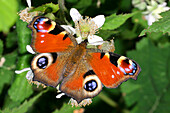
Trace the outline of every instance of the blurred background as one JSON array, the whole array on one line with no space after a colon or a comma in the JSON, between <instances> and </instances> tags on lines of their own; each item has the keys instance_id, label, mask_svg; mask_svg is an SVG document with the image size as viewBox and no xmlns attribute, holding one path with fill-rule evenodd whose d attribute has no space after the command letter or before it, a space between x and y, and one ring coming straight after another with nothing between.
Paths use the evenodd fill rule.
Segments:
<instances>
[{"instance_id":1,"label":"blurred background","mask_svg":"<svg viewBox=\"0 0 170 113\"><path fill-rule=\"evenodd\" d=\"M0 112L5 113L52 113L50 112L57 113L95 113L150 113L170 113L170 43L170 11L168 11L170 7L170 0L57 0L30 0L32 9L29 7L26 0L0 0L0 77ZM121 84L118 88L110 89L104 87L100 94L92 99L92 103L83 107L73 107L67 104L70 98L66 96L63 96L59 99L56 98L57 92L55 88L47 87L48 88L38 87L33 84L29 83L26 77L27 71L17 75L14 70L21 70L30 67L30 63L34 55L27 52L26 45L30 45L31 41L31 30L27 28L27 26L31 19L36 15L45 15L55 20L61 24L70 25L74 26L74 23L71 18L69 12L71 8L75 8L84 16L94 17L98 15L105 15L106 19L105 23L99 31L97 35L108 41L114 38L115 53L124 55L136 61L141 66L141 72L138 76L137 80L133 80L131 79Z\"/></svg>"}]
</instances>

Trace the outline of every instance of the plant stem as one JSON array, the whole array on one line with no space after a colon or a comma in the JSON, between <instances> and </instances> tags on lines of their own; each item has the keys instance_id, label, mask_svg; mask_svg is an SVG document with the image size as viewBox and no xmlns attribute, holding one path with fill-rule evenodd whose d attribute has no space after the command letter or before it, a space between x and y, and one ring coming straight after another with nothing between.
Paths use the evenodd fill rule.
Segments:
<instances>
[{"instance_id":1,"label":"plant stem","mask_svg":"<svg viewBox=\"0 0 170 113\"><path fill-rule=\"evenodd\" d=\"M136 32L137 28L139 24L137 23L135 23L133 27L132 32Z\"/></svg>"},{"instance_id":2,"label":"plant stem","mask_svg":"<svg viewBox=\"0 0 170 113\"><path fill-rule=\"evenodd\" d=\"M102 92L98 95L100 99L101 99L109 105L115 108L118 107L118 104L113 100L107 96Z\"/></svg>"}]
</instances>

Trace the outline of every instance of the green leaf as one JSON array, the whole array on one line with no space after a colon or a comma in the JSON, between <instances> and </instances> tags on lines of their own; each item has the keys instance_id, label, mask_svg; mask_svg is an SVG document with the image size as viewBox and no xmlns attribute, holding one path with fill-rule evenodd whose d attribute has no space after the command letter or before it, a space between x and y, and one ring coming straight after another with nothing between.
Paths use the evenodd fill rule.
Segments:
<instances>
[{"instance_id":1,"label":"green leaf","mask_svg":"<svg viewBox=\"0 0 170 113\"><path fill-rule=\"evenodd\" d=\"M0 95L5 84L10 84L13 76L14 75L14 71L16 59L17 53L16 55L16 51L13 52L13 53L5 55L4 57L5 61L2 67L0 67L0 81L1 79L0 86Z\"/></svg>"},{"instance_id":2,"label":"green leaf","mask_svg":"<svg viewBox=\"0 0 170 113\"><path fill-rule=\"evenodd\" d=\"M3 64L4 67L10 69L8 70L15 69L16 65L15 62L16 64L17 51L15 51L9 54L7 54L4 56L6 60L5 61L4 66Z\"/></svg>"},{"instance_id":3,"label":"green leaf","mask_svg":"<svg viewBox=\"0 0 170 113\"><path fill-rule=\"evenodd\" d=\"M132 13L130 14L121 14L119 15L113 14L107 17L106 16L106 20L103 26L102 25L102 30L113 30L119 27L124 23L125 23L126 20L131 17L135 14L137 13Z\"/></svg>"},{"instance_id":4,"label":"green leaf","mask_svg":"<svg viewBox=\"0 0 170 113\"><path fill-rule=\"evenodd\" d=\"M14 72L9 70L5 68L0 68L0 81L1 79L0 86L0 95L2 91L2 90L4 86L4 85L8 83L9 84L10 83L12 79L12 74L13 76Z\"/></svg>"},{"instance_id":5,"label":"green leaf","mask_svg":"<svg viewBox=\"0 0 170 113\"><path fill-rule=\"evenodd\" d=\"M129 107L134 105L133 110L132 108L131 113L153 113L157 112L166 113L170 112L170 108L167 106L170 105L169 97L167 95L168 92L170 92L170 74L169 70L170 60L170 46L163 48L159 48L154 46L152 42L148 39L144 38L137 46L137 50L132 51L128 52L128 57L133 58L140 66L142 71L139 75L137 80L136 81L132 80L129 80L121 85L121 89L125 96L124 96L127 106ZM166 108L166 110L162 109Z\"/></svg>"},{"instance_id":6,"label":"green leaf","mask_svg":"<svg viewBox=\"0 0 170 113\"><path fill-rule=\"evenodd\" d=\"M137 50L141 50L147 46L149 45L149 43L148 38L144 37L141 41L136 44L136 46Z\"/></svg>"},{"instance_id":7,"label":"green leaf","mask_svg":"<svg viewBox=\"0 0 170 113\"><path fill-rule=\"evenodd\" d=\"M3 108L1 109L6 109L7 108L11 109L17 107L22 103L20 102L12 101L9 96L10 95L7 95L3 98L5 98L4 101Z\"/></svg>"},{"instance_id":8,"label":"green leaf","mask_svg":"<svg viewBox=\"0 0 170 113\"><path fill-rule=\"evenodd\" d=\"M170 34L170 25L169 27L170 23L170 11L166 11L168 12L161 13L162 18L160 19L159 20L159 21L154 22L151 26L141 32L139 36L142 36L145 35L148 31L149 33L154 32L162 32L163 34L168 33L169 36Z\"/></svg>"},{"instance_id":9,"label":"green leaf","mask_svg":"<svg viewBox=\"0 0 170 113\"><path fill-rule=\"evenodd\" d=\"M13 32L8 33L7 37L6 38L6 48L12 48L16 46L17 44L17 35L16 30Z\"/></svg>"},{"instance_id":10,"label":"green leaf","mask_svg":"<svg viewBox=\"0 0 170 113\"><path fill-rule=\"evenodd\" d=\"M0 31L6 32L5 33L9 31L10 27L15 23L17 16L17 9L18 7L17 0L0 0L0 12L1 16L0 21Z\"/></svg>"},{"instance_id":11,"label":"green leaf","mask_svg":"<svg viewBox=\"0 0 170 113\"><path fill-rule=\"evenodd\" d=\"M27 53L26 46L26 45L30 45L31 41L31 30L26 26L29 25L25 22L24 22L18 18L17 22L16 23L16 27L18 39L19 53L22 54Z\"/></svg>"},{"instance_id":12,"label":"green leaf","mask_svg":"<svg viewBox=\"0 0 170 113\"><path fill-rule=\"evenodd\" d=\"M48 3L46 4L45 4L36 8L31 10L30 12L37 11L45 12L56 13L59 9L59 5L58 4Z\"/></svg>"},{"instance_id":13,"label":"green leaf","mask_svg":"<svg viewBox=\"0 0 170 113\"><path fill-rule=\"evenodd\" d=\"M1 56L3 52L3 42L0 38L0 59L1 57Z\"/></svg>"},{"instance_id":14,"label":"green leaf","mask_svg":"<svg viewBox=\"0 0 170 113\"><path fill-rule=\"evenodd\" d=\"M23 72L23 73L15 75L15 77L16 77L14 82L11 87L8 91L8 93L10 97L13 101L17 101L21 102L26 98L27 98L33 93L31 84L29 84L26 78L26 73L28 72ZM18 70L19 70L30 67L29 63L30 57L30 55L26 55L21 57L18 59Z\"/></svg>"},{"instance_id":15,"label":"green leaf","mask_svg":"<svg viewBox=\"0 0 170 113\"><path fill-rule=\"evenodd\" d=\"M47 92L47 90L45 90L41 92L37 95L32 98L28 101L26 100L23 104L18 107L14 108L11 110L8 108L7 108L2 112L5 113L24 113L28 111L28 110L33 104L43 93Z\"/></svg>"},{"instance_id":16,"label":"green leaf","mask_svg":"<svg viewBox=\"0 0 170 113\"><path fill-rule=\"evenodd\" d=\"M66 2L74 3L79 1L77 0L66 0Z\"/></svg>"},{"instance_id":17,"label":"green leaf","mask_svg":"<svg viewBox=\"0 0 170 113\"><path fill-rule=\"evenodd\" d=\"M98 35L97 33L97 35L101 37L105 40L107 40L109 38L113 38L113 35L117 33L118 33L118 31L108 30L100 30Z\"/></svg>"},{"instance_id":18,"label":"green leaf","mask_svg":"<svg viewBox=\"0 0 170 113\"><path fill-rule=\"evenodd\" d=\"M79 9L80 9L89 7L92 3L92 0L79 0L77 4L72 7Z\"/></svg>"},{"instance_id":19,"label":"green leaf","mask_svg":"<svg viewBox=\"0 0 170 113\"><path fill-rule=\"evenodd\" d=\"M137 38L137 34L134 32L130 30L126 29L122 32L121 31L121 35L123 39L126 39L131 40L135 38Z\"/></svg>"},{"instance_id":20,"label":"green leaf","mask_svg":"<svg viewBox=\"0 0 170 113\"><path fill-rule=\"evenodd\" d=\"M74 110L79 109L81 108L79 107L74 107L76 106L72 107L72 106L65 103L60 110L56 109L53 113L73 113Z\"/></svg>"}]
</instances>

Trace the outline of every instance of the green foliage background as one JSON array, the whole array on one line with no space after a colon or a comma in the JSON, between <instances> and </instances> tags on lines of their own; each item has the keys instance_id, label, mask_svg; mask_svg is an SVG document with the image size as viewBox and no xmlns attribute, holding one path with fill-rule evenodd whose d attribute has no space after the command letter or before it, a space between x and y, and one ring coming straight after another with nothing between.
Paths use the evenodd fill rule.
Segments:
<instances>
[{"instance_id":1,"label":"green foliage background","mask_svg":"<svg viewBox=\"0 0 170 113\"><path fill-rule=\"evenodd\" d=\"M93 99L93 103L88 106L84 107L86 113L102 112L111 113L170 113L170 44L170 11L165 12L160 15L164 17L149 27L148 28L146 20L143 20L142 13L133 7L130 0L59 0L32 0L32 6L37 8L33 11L38 10L44 12L63 24L73 23L69 14L69 10L74 7L78 9L82 15L87 16L94 17L101 14L105 15L106 21L99 33L99 34L104 40L108 40L114 38L116 53L123 55L125 55L139 63L142 70L137 80L129 80L123 83L117 89L110 89L104 88L100 94ZM30 62L33 56L26 51L26 45L29 45L31 41L31 30L27 28L27 23L19 19L17 12L27 7L26 0L0 0L0 13L1 17L0 22L0 60L3 56L5 59L5 63L0 68L0 112L7 113L37 113L35 112L44 113L50 112L57 113L72 113L75 109L79 109L81 107L72 107L66 104L70 97L64 96L60 99L55 98L57 94L56 89L48 87L44 90L42 87L38 88L34 85L29 84L25 78L26 72L18 75L13 72L16 70L20 70L30 66ZM98 1L102 4L97 5ZM52 3L47 5L46 3Z\"/></svg>"}]
</instances>

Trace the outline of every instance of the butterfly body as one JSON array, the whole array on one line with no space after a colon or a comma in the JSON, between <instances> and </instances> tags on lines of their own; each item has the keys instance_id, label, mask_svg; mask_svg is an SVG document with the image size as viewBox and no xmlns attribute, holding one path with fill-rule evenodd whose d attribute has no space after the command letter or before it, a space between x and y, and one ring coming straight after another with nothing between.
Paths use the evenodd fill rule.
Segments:
<instances>
[{"instance_id":1,"label":"butterfly body","mask_svg":"<svg viewBox=\"0 0 170 113\"><path fill-rule=\"evenodd\" d=\"M87 98L91 98L99 94L103 86L110 88L115 88L123 82L130 78L136 79L139 72L140 72L140 68L138 64L134 61L122 56L116 54L111 52L104 51L97 49L90 49L86 48L87 44L86 40L78 44L73 36L71 35L60 26L56 23L48 18L39 16L34 18L33 20L28 26L33 32L32 37L33 35L32 43L31 45L34 51L38 53L33 59L31 64L31 68L34 74L33 80L38 81L49 86L56 87L60 82L60 90L65 93L69 96L77 100L78 103Z\"/></svg>"},{"instance_id":2,"label":"butterfly body","mask_svg":"<svg viewBox=\"0 0 170 113\"><path fill-rule=\"evenodd\" d=\"M70 52L71 54L69 56L65 65L65 70L64 68L63 76L68 77L66 76L70 76L74 74L77 68L77 67L82 60L85 60L83 58L85 57L86 53L86 44L85 43L81 43L81 44L76 46L75 48L71 48Z\"/></svg>"}]
</instances>

